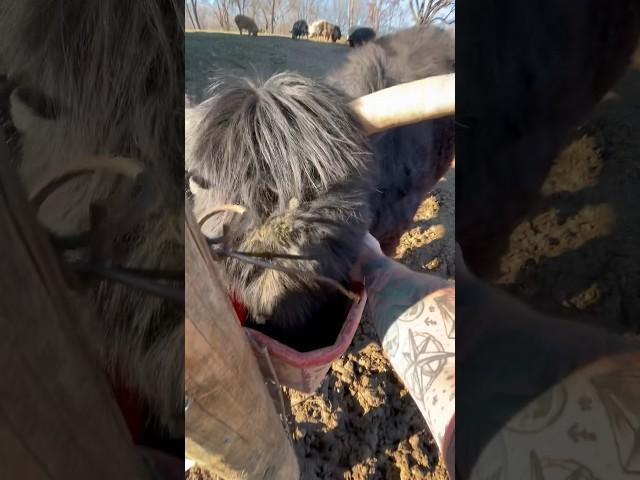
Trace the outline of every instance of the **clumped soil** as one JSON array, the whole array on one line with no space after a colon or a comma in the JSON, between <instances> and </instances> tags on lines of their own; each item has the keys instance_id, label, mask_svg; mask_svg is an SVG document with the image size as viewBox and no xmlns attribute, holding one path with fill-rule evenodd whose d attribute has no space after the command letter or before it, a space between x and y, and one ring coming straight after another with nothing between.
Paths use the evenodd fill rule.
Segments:
<instances>
[{"instance_id":1,"label":"clumped soil","mask_svg":"<svg viewBox=\"0 0 640 480\"><path fill-rule=\"evenodd\" d=\"M512 231L509 249L501 263L501 273L496 282L512 293L542 312L576 319L620 333L640 334L640 209L636 198L640 187L640 49L630 69L606 96L583 125L575 133L575 138L557 158L542 190L543 199L525 220Z\"/></svg>"}]
</instances>

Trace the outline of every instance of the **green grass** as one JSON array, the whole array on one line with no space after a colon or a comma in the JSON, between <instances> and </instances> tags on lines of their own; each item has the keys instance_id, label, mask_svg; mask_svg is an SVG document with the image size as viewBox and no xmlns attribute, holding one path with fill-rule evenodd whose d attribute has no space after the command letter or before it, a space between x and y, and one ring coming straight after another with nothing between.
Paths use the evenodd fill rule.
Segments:
<instances>
[{"instance_id":1,"label":"green grass","mask_svg":"<svg viewBox=\"0 0 640 480\"><path fill-rule=\"evenodd\" d=\"M256 75L267 77L286 70L295 71L313 78L320 79L343 61L349 50L345 44L314 41L296 40L280 35L261 35L257 37L241 36L236 32L194 31L187 31L185 38L185 85L186 93L198 102L206 98L206 91L212 80L217 76L232 74L237 75Z\"/></svg>"}]
</instances>

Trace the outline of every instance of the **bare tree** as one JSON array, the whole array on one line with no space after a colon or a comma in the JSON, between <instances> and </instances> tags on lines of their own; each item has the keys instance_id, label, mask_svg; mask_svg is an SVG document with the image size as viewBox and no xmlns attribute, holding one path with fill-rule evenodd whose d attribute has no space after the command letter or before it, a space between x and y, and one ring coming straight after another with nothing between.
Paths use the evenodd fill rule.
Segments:
<instances>
[{"instance_id":1,"label":"bare tree","mask_svg":"<svg viewBox=\"0 0 640 480\"><path fill-rule=\"evenodd\" d=\"M265 21L265 31L272 33L276 33L276 26L279 30L283 30L285 27L284 21L286 20L280 12L284 9L287 14L292 7L293 3L287 5L283 0L253 0L261 3L258 8L261 12Z\"/></svg>"},{"instance_id":2,"label":"bare tree","mask_svg":"<svg viewBox=\"0 0 640 480\"><path fill-rule=\"evenodd\" d=\"M269 5L265 2L268 0L259 1L261 0L254 0L253 5L252 3L252 8L254 12L254 21L257 21L258 13L261 15L262 21L264 25L264 30L267 31L269 30L270 21L269 12Z\"/></svg>"},{"instance_id":3,"label":"bare tree","mask_svg":"<svg viewBox=\"0 0 640 480\"><path fill-rule=\"evenodd\" d=\"M274 29L275 13L276 0L271 0L271 19L270 30L272 34L274 33Z\"/></svg>"},{"instance_id":4,"label":"bare tree","mask_svg":"<svg viewBox=\"0 0 640 480\"><path fill-rule=\"evenodd\" d=\"M298 12L298 19L304 19L310 22L317 18L319 14L319 0L301 0L300 6Z\"/></svg>"},{"instance_id":5,"label":"bare tree","mask_svg":"<svg viewBox=\"0 0 640 480\"><path fill-rule=\"evenodd\" d=\"M369 1L368 8L367 22L375 31L379 31L380 27L380 19L382 11L382 5L381 5L384 0L373 0Z\"/></svg>"},{"instance_id":6,"label":"bare tree","mask_svg":"<svg viewBox=\"0 0 640 480\"><path fill-rule=\"evenodd\" d=\"M234 2L240 15L245 15L246 8L247 6L248 0L235 0Z\"/></svg>"},{"instance_id":7,"label":"bare tree","mask_svg":"<svg viewBox=\"0 0 640 480\"><path fill-rule=\"evenodd\" d=\"M215 12L218 22L223 29L228 31L230 27L229 12L231 5L232 0L215 0L216 7Z\"/></svg>"},{"instance_id":8,"label":"bare tree","mask_svg":"<svg viewBox=\"0 0 640 480\"><path fill-rule=\"evenodd\" d=\"M192 28L197 28L192 14L189 6L185 1L185 9L188 15Z\"/></svg>"},{"instance_id":9,"label":"bare tree","mask_svg":"<svg viewBox=\"0 0 640 480\"><path fill-rule=\"evenodd\" d=\"M201 26L198 15L198 0L189 0L186 6L192 25L197 29L201 29Z\"/></svg>"},{"instance_id":10,"label":"bare tree","mask_svg":"<svg viewBox=\"0 0 640 480\"><path fill-rule=\"evenodd\" d=\"M451 16L455 14L455 0L409 0L412 13L417 22L421 24L429 24L436 20L438 20L444 23L453 23L454 21L450 20Z\"/></svg>"},{"instance_id":11,"label":"bare tree","mask_svg":"<svg viewBox=\"0 0 640 480\"><path fill-rule=\"evenodd\" d=\"M368 0L366 21L368 26L372 27L377 32L387 32L391 31L398 26L398 22L402 20L402 16L407 12L403 10L401 0Z\"/></svg>"},{"instance_id":12,"label":"bare tree","mask_svg":"<svg viewBox=\"0 0 640 480\"><path fill-rule=\"evenodd\" d=\"M351 30L358 26L368 25L370 8L371 3L375 4L377 2L383 3L390 0L348 0L347 3L346 21L347 29L347 34L351 32Z\"/></svg>"}]
</instances>

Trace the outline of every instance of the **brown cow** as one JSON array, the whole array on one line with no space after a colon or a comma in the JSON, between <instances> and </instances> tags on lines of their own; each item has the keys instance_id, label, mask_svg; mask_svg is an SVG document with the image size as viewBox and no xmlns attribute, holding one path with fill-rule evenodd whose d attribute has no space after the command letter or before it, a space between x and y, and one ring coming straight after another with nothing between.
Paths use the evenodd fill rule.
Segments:
<instances>
[{"instance_id":1,"label":"brown cow","mask_svg":"<svg viewBox=\"0 0 640 480\"><path fill-rule=\"evenodd\" d=\"M243 15L236 15L234 20L238 28L241 36L242 34L242 30L246 30L250 36L257 36L259 30L254 20L250 18Z\"/></svg>"}]
</instances>

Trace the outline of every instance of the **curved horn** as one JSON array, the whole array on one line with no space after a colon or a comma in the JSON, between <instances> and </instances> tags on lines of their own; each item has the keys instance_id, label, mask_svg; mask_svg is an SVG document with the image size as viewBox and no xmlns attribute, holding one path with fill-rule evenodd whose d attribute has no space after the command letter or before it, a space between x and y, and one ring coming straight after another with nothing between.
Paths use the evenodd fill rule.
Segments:
<instances>
[{"instance_id":1,"label":"curved horn","mask_svg":"<svg viewBox=\"0 0 640 480\"><path fill-rule=\"evenodd\" d=\"M111 157L104 155L95 155L82 158L70 164L65 166L63 170L54 174L51 178L46 179L33 189L33 193L30 200L39 208L44 201L57 189L72 178L82 175L103 171L125 176L133 179L143 172L144 166L140 160L128 157L123 157L119 156Z\"/></svg>"},{"instance_id":2,"label":"curved horn","mask_svg":"<svg viewBox=\"0 0 640 480\"><path fill-rule=\"evenodd\" d=\"M368 134L372 134L400 126L453 115L455 114L455 74L448 74L435 76L387 88L359 98L351 102L351 106Z\"/></svg>"}]
</instances>

